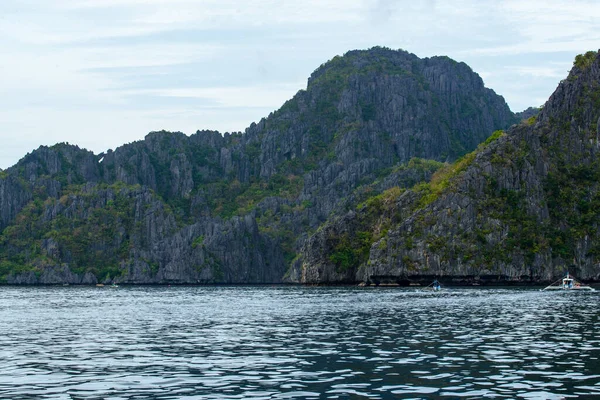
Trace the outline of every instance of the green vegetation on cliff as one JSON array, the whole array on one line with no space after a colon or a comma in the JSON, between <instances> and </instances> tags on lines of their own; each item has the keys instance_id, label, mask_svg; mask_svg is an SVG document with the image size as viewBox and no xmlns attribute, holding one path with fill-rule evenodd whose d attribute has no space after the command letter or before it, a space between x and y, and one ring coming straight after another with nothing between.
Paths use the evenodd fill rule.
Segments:
<instances>
[{"instance_id":1,"label":"green vegetation on cliff","mask_svg":"<svg viewBox=\"0 0 600 400\"><path fill-rule=\"evenodd\" d=\"M339 271L344 271L353 268L357 268L368 259L370 249L373 243L385 236L393 223L397 221L394 214L390 214L390 211L400 195L402 194L403 190L397 187L393 187L378 195L369 198L358 206L356 211L358 218L353 221L353 228L339 236L330 238L335 243L329 256L329 260L336 265Z\"/></svg>"},{"instance_id":2,"label":"green vegetation on cliff","mask_svg":"<svg viewBox=\"0 0 600 400\"><path fill-rule=\"evenodd\" d=\"M240 134L200 131L190 137L178 132L152 132L144 139L98 155L68 144L39 148L0 175L0 279L16 282L34 282L22 273L34 270L39 283L57 283L42 277L45 272L61 268L82 276L90 272L99 280L116 278L124 282L216 282L239 283L280 282L288 266L292 264L307 239L325 221L353 208L360 216L357 228L338 237L330 260L345 271L365 262L371 245L385 236L388 229L399 221L395 215L384 213L405 188L428 179L439 168L445 169L429 185L423 185L423 206L435 199L471 161L469 154L491 131L508 127L515 119L502 98L483 86L482 80L467 66L444 57L421 58L407 52L378 47L363 51L351 51L320 66L309 79L308 84L278 110ZM466 154L452 170L442 164Z\"/></svg>"},{"instance_id":3,"label":"green vegetation on cliff","mask_svg":"<svg viewBox=\"0 0 600 400\"><path fill-rule=\"evenodd\" d=\"M383 238L379 244L382 248L386 246L385 237L390 229L400 223L402 214L398 208L398 199L404 191L396 186L381 193L368 198L357 206L356 216L352 221L352 228L338 237L329 237L335 243L328 258L340 270L356 269L367 262L373 244ZM475 158L479 154L491 143L505 135L504 131L496 131L481 144L478 149L462 157L454 163L447 164L426 160L414 159L407 165L411 168L428 168L433 174L430 181L417 184L413 189L417 196L418 200L414 202L412 208L413 212L423 209L448 192ZM418 232L422 228L416 228Z\"/></svg>"},{"instance_id":4,"label":"green vegetation on cliff","mask_svg":"<svg viewBox=\"0 0 600 400\"><path fill-rule=\"evenodd\" d=\"M0 235L0 281L5 281L8 273L32 271L40 274L45 267L55 265L57 258L69 263L70 269L76 273L91 272L100 279L119 278L124 272L117 264L127 258L136 238L141 238L143 227L134 223L136 212L148 212L172 215L170 208L159 203L152 204L149 200L153 197L138 185L134 187L117 183L112 185L101 185L88 189L77 186L70 186L59 199L51 198L42 199L38 198L28 204L19 214L14 224L4 229Z\"/></svg>"},{"instance_id":5,"label":"green vegetation on cliff","mask_svg":"<svg viewBox=\"0 0 600 400\"><path fill-rule=\"evenodd\" d=\"M580 54L576 56L573 65L582 70L588 68L592 65L596 58L598 54L596 51L589 51L584 54Z\"/></svg>"},{"instance_id":6,"label":"green vegetation on cliff","mask_svg":"<svg viewBox=\"0 0 600 400\"><path fill-rule=\"evenodd\" d=\"M388 281L395 282L438 276L470 282L536 282L552 280L567 270L583 279L592 280L600 279L600 147L600 57L596 51L576 56L573 69L540 111L505 132L497 131L475 151L438 170L429 182L419 184L402 195L379 215L387 216L386 233L378 239L372 239L382 220L369 218L370 212L366 208L329 221L322 230L334 233L358 231L354 241L337 234L344 239L330 247L331 236L315 234L303 255L302 276L347 281ZM341 267L354 268L354 275L337 276L330 271Z\"/></svg>"}]
</instances>

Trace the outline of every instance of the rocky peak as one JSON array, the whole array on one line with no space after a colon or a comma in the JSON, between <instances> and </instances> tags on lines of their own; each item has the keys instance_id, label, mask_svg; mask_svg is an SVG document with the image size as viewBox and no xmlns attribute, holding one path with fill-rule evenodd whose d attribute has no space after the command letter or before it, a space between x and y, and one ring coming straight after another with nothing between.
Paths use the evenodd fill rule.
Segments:
<instances>
[{"instance_id":1,"label":"rocky peak","mask_svg":"<svg viewBox=\"0 0 600 400\"><path fill-rule=\"evenodd\" d=\"M418 56L403 50L394 50L382 47L374 47L367 50L355 50L349 51L342 56L337 56L323 64L312 73L308 80L308 90L318 83L320 79L355 73L366 73L370 71L387 72L411 71L413 62L419 61Z\"/></svg>"},{"instance_id":2,"label":"rocky peak","mask_svg":"<svg viewBox=\"0 0 600 400\"><path fill-rule=\"evenodd\" d=\"M67 143L60 143L50 147L41 146L36 150L28 154L24 157L14 166L8 169L12 172L15 172L27 181L34 182L38 177L43 176L50 178L56 178L59 176L67 175L67 180L71 183L75 181L96 181L98 178L98 169L97 165L98 157L89 151Z\"/></svg>"},{"instance_id":3,"label":"rocky peak","mask_svg":"<svg viewBox=\"0 0 600 400\"><path fill-rule=\"evenodd\" d=\"M576 57L572 68L567 78L561 81L556 89L544 106L537 119L541 122L570 122L573 120L583 127L596 126L598 122L595 118L600 107L600 52L590 51Z\"/></svg>"},{"instance_id":4,"label":"rocky peak","mask_svg":"<svg viewBox=\"0 0 600 400\"><path fill-rule=\"evenodd\" d=\"M443 161L452 160L473 149L493 131L510 126L515 119L502 97L484 87L482 79L465 64L444 57L420 58L405 51L378 47L362 51L351 51L322 65L310 76L306 90L301 90L279 109L241 133L202 131L188 137L180 132L152 132L143 139L97 156L69 145L38 149L15 167L13 180L1 182L0 198L2 221L17 228L25 221L36 230L12 229L0 239L11 245L0 248L0 260L17 260L39 270L51 263L86 266L86 256L100 249L108 256L105 267L98 266L98 280L119 272L131 282L277 282L300 248L308 231L314 230L333 213L343 210L367 191L381 192L395 185L408 186L428 178ZM108 227L97 232L95 243L89 242L89 232L100 226ZM40 243L57 244L40 250ZM49 247L68 250L62 252L48 251ZM414 162L415 156L429 161Z\"/></svg>"},{"instance_id":5,"label":"rocky peak","mask_svg":"<svg viewBox=\"0 0 600 400\"><path fill-rule=\"evenodd\" d=\"M537 117L541 111L541 107L528 107L528 108L520 112L515 113L515 116L518 122L519 121L526 120L532 117Z\"/></svg>"},{"instance_id":6,"label":"rocky peak","mask_svg":"<svg viewBox=\"0 0 600 400\"><path fill-rule=\"evenodd\" d=\"M600 56L596 51L577 56L568 78L562 81L537 118L531 118L491 136L474 151L455 163L438 170L428 184L421 184L405 192L390 193L386 207L379 207L383 199L379 196L371 197L356 209L339 218L333 218L307 240L293 276L308 283L359 282L407 284L411 282L429 283L436 277L448 281L479 284L536 283L553 281L567 270L585 280L600 280L600 141Z\"/></svg>"}]
</instances>

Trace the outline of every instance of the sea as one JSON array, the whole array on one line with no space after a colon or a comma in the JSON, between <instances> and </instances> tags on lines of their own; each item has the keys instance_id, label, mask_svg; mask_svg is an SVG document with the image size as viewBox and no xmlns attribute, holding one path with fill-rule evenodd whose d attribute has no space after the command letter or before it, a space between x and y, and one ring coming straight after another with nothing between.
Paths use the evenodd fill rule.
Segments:
<instances>
[{"instance_id":1,"label":"sea","mask_svg":"<svg viewBox=\"0 0 600 400\"><path fill-rule=\"evenodd\" d=\"M531 399L600 398L600 292L546 292L536 288L446 288L438 293L419 288L262 286L46 287L5 287L0 287L0 399L438 399L516 398Z\"/></svg>"}]
</instances>

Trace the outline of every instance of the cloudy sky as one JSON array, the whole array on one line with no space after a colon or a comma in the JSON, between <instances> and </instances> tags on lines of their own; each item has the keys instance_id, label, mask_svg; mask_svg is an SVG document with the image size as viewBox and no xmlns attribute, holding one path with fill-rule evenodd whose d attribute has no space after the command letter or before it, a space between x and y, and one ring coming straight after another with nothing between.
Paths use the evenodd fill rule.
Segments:
<instances>
[{"instance_id":1,"label":"cloudy sky","mask_svg":"<svg viewBox=\"0 0 600 400\"><path fill-rule=\"evenodd\" d=\"M505 97L513 112L542 104L568 72L575 54L600 48L600 2L580 0L558 1L392 0L36 0L0 0L0 168L6 168L39 145L69 142L99 152L142 138L150 131L164 129L190 134L201 128L238 132L275 109L305 85L307 77L320 64L351 49L363 49L377 45L404 49L423 57L443 54L468 64L483 77L486 85Z\"/></svg>"}]
</instances>

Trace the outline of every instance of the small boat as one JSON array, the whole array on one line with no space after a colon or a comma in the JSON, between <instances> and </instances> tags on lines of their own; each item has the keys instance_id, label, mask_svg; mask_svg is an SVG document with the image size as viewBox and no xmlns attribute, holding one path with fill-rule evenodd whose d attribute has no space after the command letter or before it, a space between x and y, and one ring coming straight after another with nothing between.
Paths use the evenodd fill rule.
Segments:
<instances>
[{"instance_id":1,"label":"small boat","mask_svg":"<svg viewBox=\"0 0 600 400\"><path fill-rule=\"evenodd\" d=\"M113 288L117 288L120 286L118 285L115 283L114 283L109 287Z\"/></svg>"},{"instance_id":2,"label":"small boat","mask_svg":"<svg viewBox=\"0 0 600 400\"><path fill-rule=\"evenodd\" d=\"M582 283L577 280L567 272L566 276L559 280L544 288L544 290L576 290L591 291L595 291L595 289L589 286Z\"/></svg>"},{"instance_id":3,"label":"small boat","mask_svg":"<svg viewBox=\"0 0 600 400\"><path fill-rule=\"evenodd\" d=\"M97 286L95 287L104 287L105 285L100 283L95 285Z\"/></svg>"},{"instance_id":4,"label":"small boat","mask_svg":"<svg viewBox=\"0 0 600 400\"><path fill-rule=\"evenodd\" d=\"M442 289L441 285L437 279L432 282L432 283L427 286L427 289L430 289L434 291L438 291L442 290Z\"/></svg>"}]
</instances>

